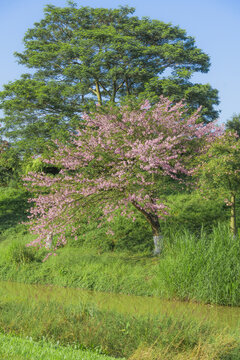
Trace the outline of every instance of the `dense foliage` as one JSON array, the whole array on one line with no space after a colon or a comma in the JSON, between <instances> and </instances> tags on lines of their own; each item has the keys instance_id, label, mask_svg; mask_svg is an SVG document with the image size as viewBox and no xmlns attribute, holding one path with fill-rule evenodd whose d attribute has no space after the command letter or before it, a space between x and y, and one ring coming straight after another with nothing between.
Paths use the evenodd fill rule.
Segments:
<instances>
[{"instance_id":1,"label":"dense foliage","mask_svg":"<svg viewBox=\"0 0 240 360\"><path fill-rule=\"evenodd\" d=\"M222 198L231 209L231 221L230 226L233 233L235 236L237 234L236 213L236 198L239 193L240 173L240 144L237 133L232 132L227 132L213 143L212 143L207 152L203 157L201 164L199 165L198 172L200 176L199 187L202 192L207 196L214 198Z\"/></svg>"},{"instance_id":2,"label":"dense foliage","mask_svg":"<svg viewBox=\"0 0 240 360\"><path fill-rule=\"evenodd\" d=\"M30 73L22 75L21 79L8 83L0 94L1 106L4 112L2 133L24 154L42 153L46 148L46 143L53 139L66 139L69 129L75 129L79 124L83 110L94 109L96 101L99 103L124 101L128 98L148 98L153 102L157 102L161 94L177 102L184 97L192 114L201 104L203 120L209 122L216 118L218 113L213 106L218 104L218 92L208 84L194 84L189 80L194 72L207 72L211 64L208 55L196 47L194 39L177 26L154 20L145 17L141 19L133 15L134 9L126 6L119 9L111 9L69 6L64 8L48 5L45 9L45 17L26 32L24 39L24 52L15 54L19 63L30 69Z\"/></svg>"},{"instance_id":3,"label":"dense foliage","mask_svg":"<svg viewBox=\"0 0 240 360\"><path fill-rule=\"evenodd\" d=\"M239 137L240 135L240 114L234 114L226 123L226 129L229 130L236 132L238 135Z\"/></svg>"},{"instance_id":4,"label":"dense foliage","mask_svg":"<svg viewBox=\"0 0 240 360\"><path fill-rule=\"evenodd\" d=\"M29 181L28 187L30 191L37 192L37 196L33 200L37 205L31 210L33 221L33 229L39 236L35 243L45 243L50 234L57 235L57 246L66 243L65 232L70 226L72 236L76 235L76 230L80 225L76 225L76 218L87 212L92 205L102 210L104 216L108 216L119 208L124 215L133 207L143 214L146 220L151 226L153 232L155 245L155 253L160 252L159 237L161 232L159 219L167 215L166 207L161 198L162 194L161 189L165 184L161 181L166 177L183 184L192 173L192 162L195 154L204 152L205 146L222 132L211 123L207 125L198 122L199 112L188 117L185 105L181 102L173 105L170 100L162 97L159 103L152 108L147 100L138 110L118 109L109 113L84 116L84 126L67 146L58 142L54 157L44 161L62 169L57 176L40 173L32 173L25 179Z\"/></svg>"}]
</instances>

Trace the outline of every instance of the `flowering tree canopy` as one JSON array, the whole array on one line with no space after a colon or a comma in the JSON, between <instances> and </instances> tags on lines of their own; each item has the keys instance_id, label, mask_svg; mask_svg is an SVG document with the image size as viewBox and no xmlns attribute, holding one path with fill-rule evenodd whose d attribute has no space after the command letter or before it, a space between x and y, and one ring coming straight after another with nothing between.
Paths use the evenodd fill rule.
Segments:
<instances>
[{"instance_id":1,"label":"flowering tree canopy","mask_svg":"<svg viewBox=\"0 0 240 360\"><path fill-rule=\"evenodd\" d=\"M160 180L164 177L169 177L178 181L183 182L193 173L192 159L199 153L203 152L207 145L221 132L213 123L206 125L197 122L200 110L191 116L187 115L187 110L183 101L173 105L170 100L161 97L159 103L152 108L147 100L138 110L130 110L126 107L110 111L106 114L100 113L84 116L84 121L81 128L68 145L57 143L57 148L54 157L44 161L61 169L59 174L55 176L39 173L30 173L26 180L29 190L37 192L38 196L32 200L37 205L31 209L31 228L39 236L32 244L45 244L50 233L57 239L54 250L61 244L66 244L65 232L70 230L72 235L76 234L77 227L76 222L80 214L90 211L90 206L95 205L109 220L116 209L121 208L124 214L128 211L130 205L142 213L151 226L153 232L155 245L155 253L159 253L161 247L159 243L161 237L159 219L167 215L166 207L161 198Z\"/></svg>"}]
</instances>

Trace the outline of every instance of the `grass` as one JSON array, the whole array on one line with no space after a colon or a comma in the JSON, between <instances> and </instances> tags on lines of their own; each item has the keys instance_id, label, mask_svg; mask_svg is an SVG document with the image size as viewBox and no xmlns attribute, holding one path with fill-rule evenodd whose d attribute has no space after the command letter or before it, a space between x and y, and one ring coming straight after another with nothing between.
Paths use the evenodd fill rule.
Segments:
<instances>
[{"instance_id":1,"label":"grass","mask_svg":"<svg viewBox=\"0 0 240 360\"><path fill-rule=\"evenodd\" d=\"M24 219L24 213L20 211L21 203L25 204L22 209L26 208L26 194L20 190L5 189L0 196L0 279L29 283L51 284L120 293L140 295L149 295L232 305L240 305L240 247L238 239L232 238L225 226L216 227L212 233L202 232L199 237L188 232L169 232L166 238L164 251L160 258L152 257L148 252L102 252L97 249L83 247L74 247L71 243L65 248L59 250L58 255L43 263L44 251L37 252L24 246L34 238L23 225L17 225L19 219ZM131 360L240 360L240 340L239 333L229 329L223 330L206 322L167 315L148 315L121 313L116 310L107 310L85 302L59 301L55 298L47 298L10 296L3 291L0 295L0 331L5 334L0 335L0 354L2 359L39 359L46 354L46 359L71 359L71 355L86 359L99 359L103 356L126 357Z\"/></svg>"},{"instance_id":2,"label":"grass","mask_svg":"<svg viewBox=\"0 0 240 360\"><path fill-rule=\"evenodd\" d=\"M212 234L207 234L203 231L198 238L189 232L179 233L175 237L172 243L168 243L168 247L165 250L165 254L159 263L156 280L156 288L160 288L162 296L170 298L176 297L182 300L194 300L206 303L236 306L240 306L240 242L238 238L234 238L230 233L228 226L224 224L214 228Z\"/></svg>"},{"instance_id":3,"label":"grass","mask_svg":"<svg viewBox=\"0 0 240 360\"><path fill-rule=\"evenodd\" d=\"M25 216L23 210L27 208L26 193L20 189L5 188L0 195L0 280L5 280L36 284L49 284L108 292L152 296L156 296L169 299L192 300L205 303L235 306L240 306L240 242L238 238L233 238L229 232L228 227L224 223L214 227L212 232L203 231L197 235L185 229L173 231L168 229L163 253L159 258L152 257L150 252L114 251L101 251L97 248L91 247L84 247L84 243L76 245L72 240L66 248L58 249L58 256L49 258L45 263L41 261L45 256L44 249L38 252L33 248L26 248L25 244L33 240L34 236L28 233L26 226L17 224L17 220L22 220ZM100 241L98 236L104 237L103 233L99 233L96 237ZM93 235L93 223L89 234ZM4 220L9 219L6 225ZM140 249L144 248L142 243Z\"/></svg>"},{"instance_id":4,"label":"grass","mask_svg":"<svg viewBox=\"0 0 240 360\"><path fill-rule=\"evenodd\" d=\"M57 344L53 344L43 340L39 342L35 342L30 338L20 338L15 336L11 336L6 334L0 334L0 354L1 360L112 360L114 358L103 355L98 354L90 351L77 349L73 346L68 346L64 347Z\"/></svg>"},{"instance_id":5,"label":"grass","mask_svg":"<svg viewBox=\"0 0 240 360\"><path fill-rule=\"evenodd\" d=\"M22 339L31 336L32 341L41 341L35 346L36 352L44 345L46 351L60 350L63 354L68 352L63 345L71 352L71 346L82 350L87 349L96 353L92 355L97 359L96 351L109 356L137 359L191 359L190 355L201 351L202 354L210 354L215 355L210 359L221 360L240 360L240 341L239 334L233 332L220 330L208 323L201 323L190 320L178 319L168 316L144 316L121 314L115 311L104 311L91 304L60 304L53 300L45 301L37 299L17 301L16 297L8 300L2 293L0 300L1 315L0 320L0 328L2 333L9 333L20 336ZM23 344L21 340L13 340L9 339L9 344L20 341L20 348ZM30 343L26 341L26 354L28 354ZM192 357L192 359L208 359L204 357ZM48 342L60 345L57 349L55 345L49 345ZM4 346L8 349L10 345L6 342ZM74 349L71 355L77 354ZM88 360L87 354L83 359ZM148 358L143 354L148 353ZM18 347L14 346L16 352ZM41 343L43 338L45 342Z\"/></svg>"},{"instance_id":6,"label":"grass","mask_svg":"<svg viewBox=\"0 0 240 360\"><path fill-rule=\"evenodd\" d=\"M129 359L130 360L195 360L240 360L240 351L233 337L229 336L225 334L220 334L214 341L200 342L196 346L189 350L184 350L177 353L167 348L158 349L153 346L149 347L143 345L139 347Z\"/></svg>"},{"instance_id":7,"label":"grass","mask_svg":"<svg viewBox=\"0 0 240 360\"><path fill-rule=\"evenodd\" d=\"M185 300L192 300L205 303L235 306L240 306L240 241L232 237L226 225L222 225L215 228L211 235L204 232L198 237L187 231L166 238L164 252L159 258L153 257L148 253L112 252L99 253L97 249L81 247L76 248L69 246L59 249L57 257L51 257L42 264L41 259L46 255L31 248L26 248L25 243L29 242L32 238L21 225L2 233L2 241L0 245L0 279L35 284L50 284L69 287L76 287L91 290L149 296L157 296L163 298Z\"/></svg>"},{"instance_id":8,"label":"grass","mask_svg":"<svg viewBox=\"0 0 240 360\"><path fill-rule=\"evenodd\" d=\"M152 295L150 284L156 265L156 261L142 255L136 255L107 253L100 255L95 251L91 249L80 248L76 249L70 248L60 249L57 256L49 258L46 262L42 263L38 261L29 261L32 256L31 252L26 256L23 251L24 247L14 246L14 259L18 258L19 262L13 261L13 254L10 255L12 244L4 243L0 244L0 279L35 284L52 284L60 286L77 287L92 290L142 295ZM17 249L19 252L17 256Z\"/></svg>"}]
</instances>

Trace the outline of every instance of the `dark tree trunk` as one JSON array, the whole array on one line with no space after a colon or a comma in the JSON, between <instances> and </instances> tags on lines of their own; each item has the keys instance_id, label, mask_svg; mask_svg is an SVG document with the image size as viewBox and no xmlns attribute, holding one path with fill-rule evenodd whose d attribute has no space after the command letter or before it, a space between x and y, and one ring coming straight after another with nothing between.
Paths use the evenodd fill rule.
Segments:
<instances>
[{"instance_id":1,"label":"dark tree trunk","mask_svg":"<svg viewBox=\"0 0 240 360\"><path fill-rule=\"evenodd\" d=\"M140 211L151 226L153 234L154 251L153 252L154 255L158 255L162 252L163 244L163 237L161 234L160 225L159 220L156 214L153 214L149 213L143 209L140 205L135 202L132 202L132 203L136 209Z\"/></svg>"}]
</instances>

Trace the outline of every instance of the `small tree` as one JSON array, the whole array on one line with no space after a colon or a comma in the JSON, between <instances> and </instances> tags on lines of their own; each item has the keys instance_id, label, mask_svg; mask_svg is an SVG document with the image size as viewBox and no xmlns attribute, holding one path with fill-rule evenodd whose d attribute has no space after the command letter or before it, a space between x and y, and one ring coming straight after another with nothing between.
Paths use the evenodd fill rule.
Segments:
<instances>
[{"instance_id":1,"label":"small tree","mask_svg":"<svg viewBox=\"0 0 240 360\"><path fill-rule=\"evenodd\" d=\"M235 131L238 135L239 137L240 135L240 114L234 114L226 123L226 129L229 130Z\"/></svg>"},{"instance_id":2,"label":"small tree","mask_svg":"<svg viewBox=\"0 0 240 360\"><path fill-rule=\"evenodd\" d=\"M29 189L42 193L32 200L37 204L31 211L32 228L39 236L32 244L44 243L50 232L58 237L56 247L67 242L64 234L71 229L72 235L76 234L77 227L76 220L81 213L92 212L92 206L102 209L104 215L111 221L111 214L118 208L122 208L123 214L134 208L140 211L152 228L154 239L154 254L160 253L162 246L162 240L159 220L167 215L167 211L161 196L161 179L166 176L182 183L193 173L190 164L194 156L205 148L205 143L212 141L219 132L213 124L205 125L197 122L199 111L191 116L187 115L187 108L181 101L174 106L170 100L162 97L160 102L152 108L147 101L137 110L130 110L126 108L112 110L112 112L84 116L84 126L67 146L59 143L54 158L45 161L53 165L59 165L62 171L56 176L33 173L27 179Z\"/></svg>"},{"instance_id":3,"label":"small tree","mask_svg":"<svg viewBox=\"0 0 240 360\"><path fill-rule=\"evenodd\" d=\"M205 194L213 198L219 197L223 199L228 206L230 206L231 211L230 222L230 229L234 236L237 235L236 212L236 197L240 190L240 142L238 141L238 137L236 133L229 131L224 134L213 142L203 158L198 170L200 177L200 190Z\"/></svg>"}]
</instances>

